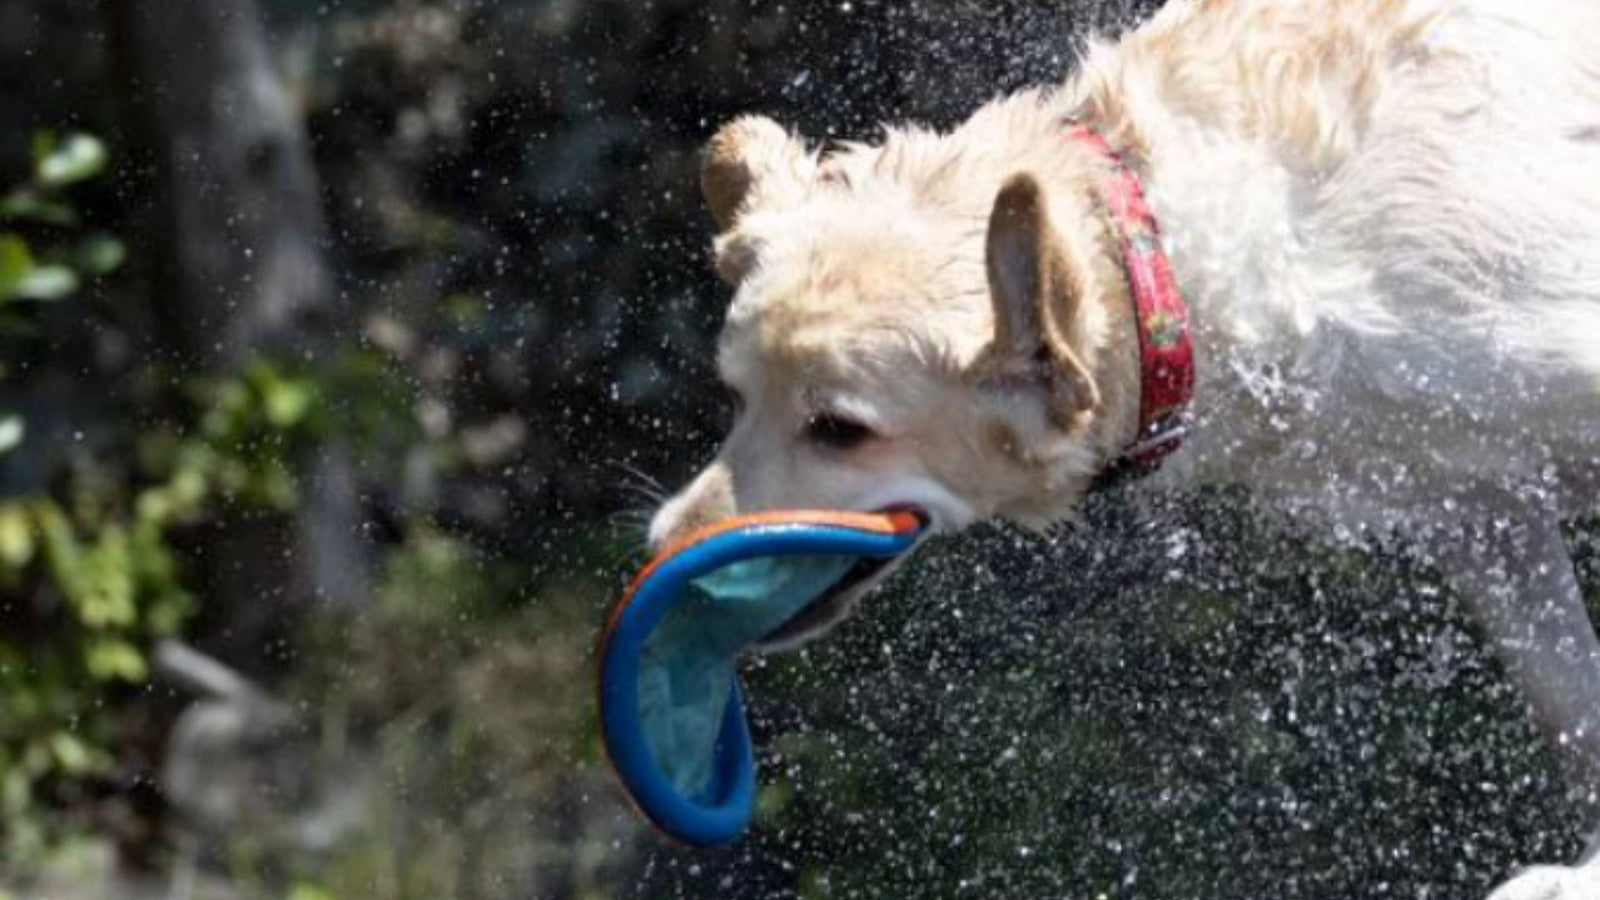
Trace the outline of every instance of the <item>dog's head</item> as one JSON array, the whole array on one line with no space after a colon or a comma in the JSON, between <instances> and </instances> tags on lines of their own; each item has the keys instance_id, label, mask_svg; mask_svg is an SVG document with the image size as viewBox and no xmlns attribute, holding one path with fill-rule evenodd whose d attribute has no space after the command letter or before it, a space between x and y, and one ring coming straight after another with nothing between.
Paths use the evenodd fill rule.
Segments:
<instances>
[{"instance_id":1,"label":"dog's head","mask_svg":"<svg viewBox=\"0 0 1600 900\"><path fill-rule=\"evenodd\" d=\"M702 191L720 231L714 245L716 269L735 291L719 342L717 367L736 404L736 418L717 457L654 516L649 535L655 545L729 514L776 508L875 509L914 504L947 532L992 515L1036 523L1063 516L1081 495L1104 457L1093 426L1104 404L1095 364L1109 327L1101 295L1123 289L1107 260L1104 230L1086 192L1029 171L993 139L957 134L892 133L882 146L853 145L821 157L767 118L741 118L721 128L706 148ZM775 644L799 641L839 621L866 584L807 616L807 627L775 635Z\"/></svg>"}]
</instances>

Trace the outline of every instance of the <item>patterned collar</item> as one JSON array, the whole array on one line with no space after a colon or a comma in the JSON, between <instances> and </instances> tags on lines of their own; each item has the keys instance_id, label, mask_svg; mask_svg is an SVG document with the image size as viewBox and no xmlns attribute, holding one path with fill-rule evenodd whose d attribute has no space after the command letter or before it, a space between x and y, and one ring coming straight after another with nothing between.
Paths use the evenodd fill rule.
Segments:
<instances>
[{"instance_id":1,"label":"patterned collar","mask_svg":"<svg viewBox=\"0 0 1600 900\"><path fill-rule=\"evenodd\" d=\"M1138 177L1099 132L1074 120L1067 119L1068 137L1104 159L1109 171L1098 192L1118 233L1125 272L1132 296L1140 345L1141 396L1139 428L1134 442L1110 461L1094 483L1097 490L1151 474L1182 445L1187 429L1195 377L1194 356L1188 308L1179 289L1154 216L1147 203Z\"/></svg>"}]
</instances>

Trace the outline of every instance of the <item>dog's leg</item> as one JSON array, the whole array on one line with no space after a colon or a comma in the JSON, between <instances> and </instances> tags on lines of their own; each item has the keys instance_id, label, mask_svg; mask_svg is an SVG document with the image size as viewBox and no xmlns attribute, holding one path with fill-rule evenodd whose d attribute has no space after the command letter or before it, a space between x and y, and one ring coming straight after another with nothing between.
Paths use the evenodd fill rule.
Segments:
<instances>
[{"instance_id":1,"label":"dog's leg","mask_svg":"<svg viewBox=\"0 0 1600 900\"><path fill-rule=\"evenodd\" d=\"M1452 548L1445 559L1447 576L1469 607L1510 678L1530 703L1538 726L1561 755L1575 793L1592 824L1600 820L1600 644L1583 602L1572 560L1562 539L1558 517L1532 503L1506 501L1490 503L1474 521L1487 524L1471 526L1450 541Z\"/></svg>"}]
</instances>

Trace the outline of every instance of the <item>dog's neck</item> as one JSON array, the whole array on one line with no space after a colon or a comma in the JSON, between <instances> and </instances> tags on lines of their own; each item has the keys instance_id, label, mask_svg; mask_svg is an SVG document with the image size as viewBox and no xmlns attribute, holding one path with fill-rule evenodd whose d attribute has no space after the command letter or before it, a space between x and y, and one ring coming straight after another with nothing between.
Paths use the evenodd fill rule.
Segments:
<instances>
[{"instance_id":1,"label":"dog's neck","mask_svg":"<svg viewBox=\"0 0 1600 900\"><path fill-rule=\"evenodd\" d=\"M1169 431L1170 440L1150 440L1166 422L1156 423L1146 401L1169 401L1181 393L1186 401L1192 381L1191 349L1186 325L1176 345L1145 345L1155 337L1142 319L1186 314L1181 297L1171 296L1164 250L1150 251L1139 238L1159 235L1159 223L1151 220L1134 165L1143 161L1145 148L1131 128L1116 129L1124 144L1119 147L1093 122L1081 122L1078 108L1063 112L1058 104L1043 103L1032 110L1051 119L1055 133L1049 138L1060 157L1042 176L1054 216L1072 233L1062 244L1071 267L1081 275L1084 296L1064 299L1076 309L1057 311L1057 315L1077 315L1084 346L1079 347L1099 389L1099 406L1071 439L1094 461L1090 469L1056 474L1051 487L1064 487L1071 496L1150 473L1181 440ZM1181 369L1181 388L1171 377ZM1038 167L1037 151L1028 155ZM1158 381L1157 369L1168 373ZM1135 286L1136 271L1143 290Z\"/></svg>"},{"instance_id":2,"label":"dog's neck","mask_svg":"<svg viewBox=\"0 0 1600 900\"><path fill-rule=\"evenodd\" d=\"M1082 493L1140 439L1143 375L1136 307L1124 260L1119 227L1105 203L1104 192L1109 175L1104 157L1090 146L1070 140L1064 119L1057 117L1061 164L1041 176L1057 214L1072 219L1071 228L1083 229L1087 222L1091 239L1066 242L1070 266L1087 275L1082 281L1090 286L1076 313L1085 319L1081 331L1087 344L1080 349L1099 389L1099 407L1072 439L1088 447L1097 465L1091 470L1066 473L1066 503Z\"/></svg>"},{"instance_id":3,"label":"dog's neck","mask_svg":"<svg viewBox=\"0 0 1600 900\"><path fill-rule=\"evenodd\" d=\"M1128 293L1132 295L1139 349L1141 394L1137 439L1103 472L1096 486L1102 488L1153 473L1167 457L1182 446L1189 418L1194 386L1194 352L1187 305L1178 286L1162 237L1160 224L1145 198L1141 179L1098 131L1074 121L1069 123L1068 139L1097 153L1105 167L1099 194L1116 235Z\"/></svg>"}]
</instances>

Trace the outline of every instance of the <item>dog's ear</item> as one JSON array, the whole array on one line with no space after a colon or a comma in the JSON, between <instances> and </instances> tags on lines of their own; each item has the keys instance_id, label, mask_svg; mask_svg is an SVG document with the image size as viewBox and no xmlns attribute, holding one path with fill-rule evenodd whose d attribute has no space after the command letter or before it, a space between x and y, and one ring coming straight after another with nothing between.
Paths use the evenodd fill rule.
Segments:
<instances>
[{"instance_id":1,"label":"dog's ear","mask_svg":"<svg viewBox=\"0 0 1600 900\"><path fill-rule=\"evenodd\" d=\"M1067 255L1064 244L1051 223L1046 197L1036 179L1025 173L1012 176L997 195L989 220L986 243L986 266L995 319L995 340L978 363L980 377L1009 384L1026 382L1043 388L1051 422L1065 430L1075 430L1100 404L1099 390L1083 356L1082 316L1086 287Z\"/></svg>"},{"instance_id":2,"label":"dog's ear","mask_svg":"<svg viewBox=\"0 0 1600 900\"><path fill-rule=\"evenodd\" d=\"M723 125L709 141L703 154L701 174L702 191L710 212L720 231L725 232L734 226L742 215L758 207L786 205L799 200L814 174L816 158L807 152L803 142L790 134L770 118L744 115Z\"/></svg>"}]
</instances>

